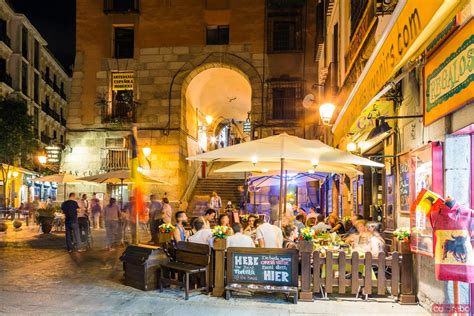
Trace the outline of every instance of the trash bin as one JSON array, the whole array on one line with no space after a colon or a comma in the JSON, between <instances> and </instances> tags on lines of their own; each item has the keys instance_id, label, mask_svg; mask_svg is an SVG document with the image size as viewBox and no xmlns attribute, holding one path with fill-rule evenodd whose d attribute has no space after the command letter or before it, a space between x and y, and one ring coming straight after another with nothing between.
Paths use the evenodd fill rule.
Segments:
<instances>
[{"instance_id":1,"label":"trash bin","mask_svg":"<svg viewBox=\"0 0 474 316\"><path fill-rule=\"evenodd\" d=\"M160 263L163 262L168 262L168 257L162 248L144 245L130 245L125 250L120 259L123 263L125 282L126 285L146 291L158 289L158 279Z\"/></svg>"}]
</instances>

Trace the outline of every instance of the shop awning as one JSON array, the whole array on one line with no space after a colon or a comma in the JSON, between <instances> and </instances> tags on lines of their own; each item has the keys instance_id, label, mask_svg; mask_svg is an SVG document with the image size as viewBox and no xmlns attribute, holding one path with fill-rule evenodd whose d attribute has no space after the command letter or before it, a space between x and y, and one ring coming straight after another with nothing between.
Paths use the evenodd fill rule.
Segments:
<instances>
[{"instance_id":1,"label":"shop awning","mask_svg":"<svg viewBox=\"0 0 474 316\"><path fill-rule=\"evenodd\" d=\"M373 103L377 94L408 61L420 55L437 34L455 15L468 1L464 0L427 0L417 1L399 0L387 26L370 57L349 96L344 104L332 129L335 144L339 143L342 137L346 135L354 121L365 108Z\"/></svg>"}]
</instances>

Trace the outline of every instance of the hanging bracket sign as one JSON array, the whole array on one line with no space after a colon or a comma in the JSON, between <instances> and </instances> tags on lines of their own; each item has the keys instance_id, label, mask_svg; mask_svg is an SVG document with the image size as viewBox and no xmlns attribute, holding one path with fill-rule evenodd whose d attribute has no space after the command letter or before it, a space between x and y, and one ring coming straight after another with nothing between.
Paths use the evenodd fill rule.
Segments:
<instances>
[{"instance_id":1,"label":"hanging bracket sign","mask_svg":"<svg viewBox=\"0 0 474 316\"><path fill-rule=\"evenodd\" d=\"M246 133L250 133L252 128L252 125L250 121L245 121L243 124L243 132Z\"/></svg>"}]
</instances>

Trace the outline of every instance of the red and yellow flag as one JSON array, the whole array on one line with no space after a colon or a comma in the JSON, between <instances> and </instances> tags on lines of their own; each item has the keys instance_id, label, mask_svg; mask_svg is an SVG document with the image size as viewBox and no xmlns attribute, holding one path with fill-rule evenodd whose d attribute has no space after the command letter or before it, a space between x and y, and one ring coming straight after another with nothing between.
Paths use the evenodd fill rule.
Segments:
<instances>
[{"instance_id":1,"label":"red and yellow flag","mask_svg":"<svg viewBox=\"0 0 474 316\"><path fill-rule=\"evenodd\" d=\"M139 170L139 157L140 153L138 145L137 129L135 125L132 129L131 140L131 144L132 154L130 166L131 171L132 187L132 194L133 200L131 217L134 220L145 221L145 208L143 194L144 189L142 176Z\"/></svg>"}]
</instances>

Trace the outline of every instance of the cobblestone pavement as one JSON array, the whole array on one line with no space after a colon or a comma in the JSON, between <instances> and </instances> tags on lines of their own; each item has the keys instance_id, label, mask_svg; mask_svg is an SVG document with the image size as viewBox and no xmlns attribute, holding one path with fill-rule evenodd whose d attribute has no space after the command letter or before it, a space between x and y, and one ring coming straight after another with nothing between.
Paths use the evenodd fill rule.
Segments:
<instances>
[{"instance_id":1,"label":"cobblestone pavement","mask_svg":"<svg viewBox=\"0 0 474 316\"><path fill-rule=\"evenodd\" d=\"M6 233L0 233L0 314L150 314L173 315L239 315L361 315L429 315L420 306L404 306L388 301L353 301L355 299L322 301L318 300L313 303L299 302L296 306L286 301L282 297L271 295L247 296L241 295L230 300L197 294L191 294L189 301L184 301L182 293L177 290L166 290L162 293L155 291L145 292L123 285L123 271L119 258L124 248L111 252L102 250L104 231L94 231L94 248L86 252L68 254L64 248L64 235L60 233L44 235L40 234L37 227L31 227L16 231L10 230Z\"/></svg>"}]
</instances>

